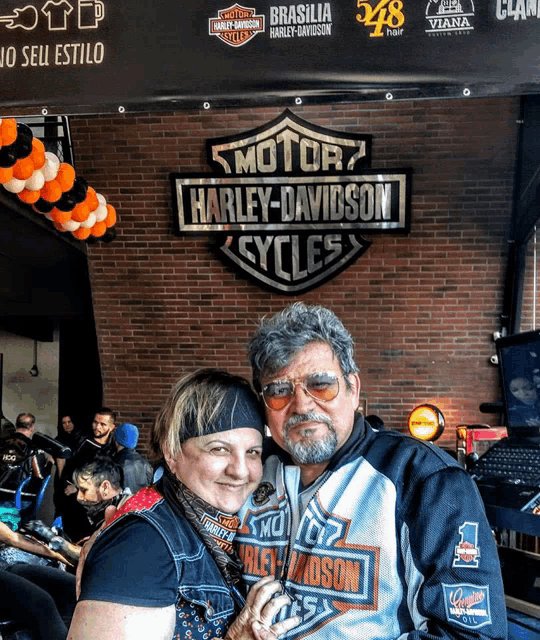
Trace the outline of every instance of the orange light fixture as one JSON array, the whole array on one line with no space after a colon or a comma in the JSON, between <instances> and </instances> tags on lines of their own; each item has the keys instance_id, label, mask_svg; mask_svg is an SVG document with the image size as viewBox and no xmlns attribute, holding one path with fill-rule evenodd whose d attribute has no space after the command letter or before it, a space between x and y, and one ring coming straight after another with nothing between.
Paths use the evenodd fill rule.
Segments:
<instances>
[{"instance_id":1,"label":"orange light fixture","mask_svg":"<svg viewBox=\"0 0 540 640\"><path fill-rule=\"evenodd\" d=\"M414 408L410 414L408 420L408 428L411 435L418 439L428 441L435 441L442 435L445 425L445 420L443 414L438 407L430 404L423 404Z\"/></svg>"}]
</instances>

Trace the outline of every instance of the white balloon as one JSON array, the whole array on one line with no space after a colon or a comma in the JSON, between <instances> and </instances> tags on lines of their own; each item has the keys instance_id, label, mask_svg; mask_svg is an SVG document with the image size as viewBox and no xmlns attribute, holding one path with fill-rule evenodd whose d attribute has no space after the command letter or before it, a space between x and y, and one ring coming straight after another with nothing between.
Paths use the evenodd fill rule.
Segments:
<instances>
[{"instance_id":1,"label":"white balloon","mask_svg":"<svg viewBox=\"0 0 540 640\"><path fill-rule=\"evenodd\" d=\"M43 214L48 220L53 221L54 221L50 214L53 212L44 212Z\"/></svg>"},{"instance_id":2,"label":"white balloon","mask_svg":"<svg viewBox=\"0 0 540 640\"><path fill-rule=\"evenodd\" d=\"M45 160L45 164L41 168L42 173L45 177L45 182L49 182L55 179L58 174L58 167L54 164L48 160Z\"/></svg>"},{"instance_id":3,"label":"white balloon","mask_svg":"<svg viewBox=\"0 0 540 640\"><path fill-rule=\"evenodd\" d=\"M77 230L81 225L81 223L71 219L61 224L63 230L72 232Z\"/></svg>"},{"instance_id":4,"label":"white balloon","mask_svg":"<svg viewBox=\"0 0 540 640\"><path fill-rule=\"evenodd\" d=\"M46 151L45 154L46 161L48 160L58 168L60 165L60 159L53 153L49 151Z\"/></svg>"},{"instance_id":5,"label":"white balloon","mask_svg":"<svg viewBox=\"0 0 540 640\"><path fill-rule=\"evenodd\" d=\"M105 197L101 194L100 193L96 193L97 198L100 204L106 206L106 201Z\"/></svg>"},{"instance_id":6,"label":"white balloon","mask_svg":"<svg viewBox=\"0 0 540 640\"><path fill-rule=\"evenodd\" d=\"M36 169L32 174L26 181L26 188L33 191L37 191L41 189L44 185L45 181L45 177L41 169Z\"/></svg>"},{"instance_id":7,"label":"white balloon","mask_svg":"<svg viewBox=\"0 0 540 640\"><path fill-rule=\"evenodd\" d=\"M12 193L19 193L25 188L26 180L21 180L14 177L7 182L3 185L5 189Z\"/></svg>"},{"instance_id":8,"label":"white balloon","mask_svg":"<svg viewBox=\"0 0 540 640\"><path fill-rule=\"evenodd\" d=\"M107 206L103 204L99 204L101 205L93 212L91 212L95 214L96 220L98 222L104 221L108 214Z\"/></svg>"},{"instance_id":9,"label":"white balloon","mask_svg":"<svg viewBox=\"0 0 540 640\"><path fill-rule=\"evenodd\" d=\"M89 228L93 227L96 222L96 216L94 212L91 212L86 220L82 222L80 226L84 228Z\"/></svg>"}]
</instances>

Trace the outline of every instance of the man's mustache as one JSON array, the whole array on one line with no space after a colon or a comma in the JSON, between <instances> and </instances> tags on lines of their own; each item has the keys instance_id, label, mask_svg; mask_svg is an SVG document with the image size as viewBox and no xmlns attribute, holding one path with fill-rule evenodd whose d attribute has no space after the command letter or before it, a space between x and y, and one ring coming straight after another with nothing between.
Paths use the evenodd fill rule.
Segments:
<instances>
[{"instance_id":1,"label":"man's mustache","mask_svg":"<svg viewBox=\"0 0 540 640\"><path fill-rule=\"evenodd\" d=\"M285 425L285 429L286 433L291 427L304 422L318 422L326 424L329 428L333 428L333 424L329 417L323 414L319 414L315 412L309 412L305 414L296 414L290 417L287 421Z\"/></svg>"}]
</instances>

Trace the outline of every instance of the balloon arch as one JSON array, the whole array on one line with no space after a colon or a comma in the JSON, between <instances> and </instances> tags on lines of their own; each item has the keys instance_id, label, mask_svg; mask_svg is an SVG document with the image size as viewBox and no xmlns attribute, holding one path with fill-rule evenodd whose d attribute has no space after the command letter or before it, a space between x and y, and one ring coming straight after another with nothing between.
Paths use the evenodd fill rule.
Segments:
<instances>
[{"instance_id":1,"label":"balloon arch","mask_svg":"<svg viewBox=\"0 0 540 640\"><path fill-rule=\"evenodd\" d=\"M17 195L21 201L31 206L36 213L43 215L52 222L58 231L69 232L77 239L90 241L99 238L105 241L109 241L115 238L116 211L114 207L106 202L105 197L90 186L84 178L76 175L75 169L68 163L60 161L54 153L45 150L43 142L34 136L30 127L11 118L2 118L0 122L0 184L8 191Z\"/></svg>"}]
</instances>

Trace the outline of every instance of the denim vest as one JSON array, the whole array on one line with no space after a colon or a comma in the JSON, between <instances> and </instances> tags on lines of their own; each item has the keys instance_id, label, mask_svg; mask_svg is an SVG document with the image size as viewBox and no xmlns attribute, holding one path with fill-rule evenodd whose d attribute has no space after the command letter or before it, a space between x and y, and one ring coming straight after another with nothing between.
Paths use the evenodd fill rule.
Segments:
<instances>
[{"instance_id":1,"label":"denim vest","mask_svg":"<svg viewBox=\"0 0 540 640\"><path fill-rule=\"evenodd\" d=\"M141 490L121 507L108 527L128 516L137 516L150 523L165 543L175 563L178 585L176 605L176 624L173 639L192 640L208 640L215 637L223 637L235 614L234 602L215 561L198 535L185 518L179 518L159 493L153 487Z\"/></svg>"}]
</instances>

